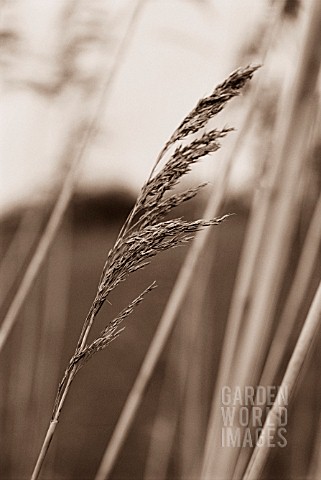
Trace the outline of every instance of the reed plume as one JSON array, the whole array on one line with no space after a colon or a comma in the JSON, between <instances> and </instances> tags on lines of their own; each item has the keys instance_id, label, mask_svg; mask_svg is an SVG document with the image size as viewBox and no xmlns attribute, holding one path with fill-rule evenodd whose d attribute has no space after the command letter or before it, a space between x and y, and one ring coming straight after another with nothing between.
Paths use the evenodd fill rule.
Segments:
<instances>
[{"instance_id":1,"label":"reed plume","mask_svg":"<svg viewBox=\"0 0 321 480\"><path fill-rule=\"evenodd\" d=\"M172 193L173 189L197 161L221 148L219 142L231 129L225 128L221 130L215 129L205 133L199 138L183 146L179 145L164 163L162 167L157 168L169 148L189 135L197 133L215 115L221 111L229 100L238 95L258 67L248 66L234 72L207 97L201 100L175 131L159 155L151 174L141 191L133 208L122 228L114 245L109 253L100 278L96 295L84 323L75 352L71 359L59 386L49 427L31 479L37 479L54 432L67 394L73 379L81 367L95 354L106 347L112 341L117 338L123 329L119 326L133 311L143 299L155 286L155 281L149 286L110 322L96 339L88 345L87 340L92 326L98 313L111 292L132 273L147 266L152 258L160 252L183 245L194 237L197 231L221 223L228 215L208 220L189 221L179 218L164 220L165 216L175 207L195 196L204 184L179 194Z\"/></svg>"}]
</instances>

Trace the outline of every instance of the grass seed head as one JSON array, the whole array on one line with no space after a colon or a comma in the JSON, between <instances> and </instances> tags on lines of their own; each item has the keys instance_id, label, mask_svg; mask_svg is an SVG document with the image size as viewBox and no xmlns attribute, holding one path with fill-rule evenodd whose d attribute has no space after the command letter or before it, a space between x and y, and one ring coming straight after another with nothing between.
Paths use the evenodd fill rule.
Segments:
<instances>
[{"instance_id":1,"label":"grass seed head","mask_svg":"<svg viewBox=\"0 0 321 480\"><path fill-rule=\"evenodd\" d=\"M164 198L191 169L192 165L220 148L219 140L227 135L232 129L225 128L221 130L214 129L185 145L179 145L159 171L155 174L155 167L143 188L113 247L109 252L100 279L95 299L85 321L76 352L65 374L78 369L94 354L105 347L120 334L119 325L155 286L151 285L134 300L114 319L106 327L100 335L89 345L84 344L94 319L110 293L132 273L147 266L152 258L159 253L185 244L193 238L197 231L221 223L228 215L210 220L187 221L181 218L164 221L164 216L174 208L194 197L205 184L178 194L171 193L168 198ZM183 121L166 144L156 162L156 166L169 146L204 127L211 118L222 110L228 101L239 94L241 90L250 79L258 67L249 66L235 71L222 83L216 87L211 95L202 99ZM77 368L71 370L76 364Z\"/></svg>"}]
</instances>

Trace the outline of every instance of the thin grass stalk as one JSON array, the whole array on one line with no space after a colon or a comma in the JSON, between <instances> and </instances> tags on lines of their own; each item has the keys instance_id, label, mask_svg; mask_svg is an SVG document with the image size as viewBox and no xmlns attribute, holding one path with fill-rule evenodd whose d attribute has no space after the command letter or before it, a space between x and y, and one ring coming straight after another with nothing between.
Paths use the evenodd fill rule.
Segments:
<instances>
[{"instance_id":1,"label":"thin grass stalk","mask_svg":"<svg viewBox=\"0 0 321 480\"><path fill-rule=\"evenodd\" d=\"M283 155L287 152L287 158L290 158L292 136L300 138L301 130L301 123L308 112L305 105L301 103L302 98L306 99L306 85L311 86L315 82L317 69L311 74L310 68L311 54L318 56L320 51L311 49L319 32L317 28L306 28L306 39L303 45L296 83L296 90L289 92L284 101L281 110L288 119L287 124L281 119L279 127L279 134L282 139L282 144L278 147L271 176L271 189L263 199L263 204L251 221L249 232L254 234L252 239L248 233L241 268L241 272L232 302L231 312L229 316L227 333L228 347L223 349L222 370L219 375L213 403L213 410L204 461L202 477L211 479L213 475L230 475L226 469L230 468L231 475L237 452L232 449L226 449L216 456L212 452L218 452L220 444L220 417L218 408L221 385L237 383L237 385L252 384L248 378L249 372L253 373L259 365L257 354L252 348L257 346L259 353L264 353L259 348L250 331L243 346L243 356L235 357L235 351L241 324L251 308L251 323L259 336L255 337L263 340L262 333L270 323L267 316L271 319L275 306L271 304L272 292L277 290L277 279L281 280L282 264L284 268L286 258L285 254L293 226L287 221L290 217L293 206L288 203L289 198L283 190L282 217L279 212L268 215L271 199L278 200L273 185L280 184L281 178L286 182L286 192L295 191L298 171L301 167L299 163L301 159L298 155L294 163L289 162L292 173L280 175L284 168ZM264 278L265 283L254 282L258 264L263 272L262 262L258 262L260 250L266 259ZM243 370L233 368L233 379L229 378L233 362ZM259 289L257 295L252 292L256 284ZM269 245L264 246L264 239L268 239ZM307 38L313 31L314 38ZM271 221L275 218L280 226L276 228L277 222ZM256 304L251 307L251 298ZM278 195L282 195L282 190L278 190ZM315 65L319 64L318 58ZM309 82L305 83L308 76Z\"/></svg>"},{"instance_id":2,"label":"thin grass stalk","mask_svg":"<svg viewBox=\"0 0 321 480\"><path fill-rule=\"evenodd\" d=\"M32 399L35 380L35 371L37 363L37 349L39 341L41 300L42 293L42 275L39 276L36 286L39 287L32 292L21 314L21 319L22 323L20 335L14 334L14 341L15 349L10 352L10 369L7 373L8 379L8 384L3 386L3 392L6 392L7 409L6 422L9 428L8 432L3 432L6 438L6 443L7 457L10 462L10 470L13 477L23 476L25 472L25 452L30 455L34 431L34 424L29 428L28 422L30 418L30 405L32 405ZM29 442L25 445L26 433L28 436ZM5 457L6 453L2 452Z\"/></svg>"},{"instance_id":3,"label":"thin grass stalk","mask_svg":"<svg viewBox=\"0 0 321 480\"><path fill-rule=\"evenodd\" d=\"M197 478L199 472L207 421L206 414L208 410L208 402L206 403L206 393L204 387L204 369L206 342L209 334L205 319L207 313L204 308L209 280L215 261L217 250L217 236L211 238L211 251L201 260L199 268L195 273L193 295L187 299L185 307L182 311L182 317L187 319L181 330L185 355L182 359L184 363L186 379L184 402L181 411L179 434L179 472L180 478L187 479Z\"/></svg>"},{"instance_id":4,"label":"thin grass stalk","mask_svg":"<svg viewBox=\"0 0 321 480\"><path fill-rule=\"evenodd\" d=\"M83 132L83 125L76 129L76 138L82 138L75 154L73 146L71 151L74 155L69 170L66 175L64 183L54 206L46 227L35 252L29 264L13 300L3 321L0 328L0 354L12 329L16 322L19 312L31 289L33 284L54 240L60 226L63 217L71 200L74 189L80 168L81 161L86 153L92 139L95 135L100 118L104 112L107 95L111 87L125 53L136 23L141 8L145 0L139 0L133 12L129 26L122 40L115 58L114 64L110 71L108 78L104 81L96 103L93 108L89 121L85 124L85 132Z\"/></svg>"},{"instance_id":5,"label":"thin grass stalk","mask_svg":"<svg viewBox=\"0 0 321 480\"><path fill-rule=\"evenodd\" d=\"M37 350L37 345L39 337L39 300L41 297L40 287L38 291L33 292L26 307L22 313L23 319L31 323L27 329L23 322L21 335L15 337L15 341L16 351L9 350L10 359L9 374L7 370L7 378L2 385L2 391L6 393L6 423L9 427L9 431L3 433L7 438L4 448L3 458L8 458L11 470L13 475L18 476L23 474L23 453L25 449L23 446L24 433L26 430L27 415L30 400L32 396L32 391L34 375L29 372L34 372L34 368L36 364ZM30 233L27 225L23 222L22 227L17 235L14 236L13 241L8 248L12 256L14 250L17 258L23 257L25 246L28 242ZM7 259L3 265L6 269L6 263L10 257L4 257ZM21 408L16 411L16 404ZM11 258L11 262L15 259Z\"/></svg>"},{"instance_id":6,"label":"thin grass stalk","mask_svg":"<svg viewBox=\"0 0 321 480\"><path fill-rule=\"evenodd\" d=\"M57 198L58 194L62 187L65 177L65 172L69 170L72 159L74 155L73 149L76 143L75 138L78 140L77 136L70 141L70 136L73 137L73 132L68 132L65 137L69 139L68 144L64 145L63 151L59 156L59 160L61 173L57 167L57 179L46 190L46 192L41 192L43 203L49 206L43 209L40 206L35 209L33 206L29 206L19 219L19 223L12 239L0 263L0 279L1 289L0 308L17 279L23 278L26 261L36 246L42 234L41 230L51 206ZM71 117L76 104L80 104L77 97L77 103L74 98L70 102L70 91L67 90L59 99L64 109L66 119L66 126L69 123L73 124L75 119ZM65 104L68 99L71 106L70 111L67 116ZM78 112L77 118L80 116Z\"/></svg>"},{"instance_id":7,"label":"thin grass stalk","mask_svg":"<svg viewBox=\"0 0 321 480\"><path fill-rule=\"evenodd\" d=\"M196 299L194 290L192 299L187 302L187 308L183 310L170 342L170 350L167 359L165 376L162 385L158 408L152 429L148 455L146 463L144 476L146 480L156 478L165 478L170 461L175 438L179 427L179 446L181 451L183 447L183 442L190 440L192 443L196 435L197 426L202 424L197 421L196 411L200 415L199 406L201 402L197 401L197 408L191 412L186 411L186 401L189 400L189 405L192 409L194 386L197 382L197 396L199 393L200 367L200 329L203 333L203 326L199 324L199 312L201 307L207 276L204 272L204 268L211 269L213 263L206 261L200 270L200 265L194 275L194 279L197 286ZM186 428L181 434L182 420L186 425L188 416L193 421L193 435L186 434ZM188 469L190 475L192 470L184 467L184 461L181 454L182 459L179 463L179 475L185 478L184 470ZM193 449L193 455L188 458L193 464L194 470L196 466L196 449ZM191 378L193 378L194 384L190 386ZM175 403L173 396L178 397ZM196 445L200 449L200 441Z\"/></svg>"},{"instance_id":8,"label":"thin grass stalk","mask_svg":"<svg viewBox=\"0 0 321 480\"><path fill-rule=\"evenodd\" d=\"M305 165L306 157L306 145L310 143L317 107L315 103L315 90L320 69L321 55L321 3L314 0L306 26L296 74L294 81L293 90L288 92L288 111L280 132L280 140L276 147L275 155L279 160L280 169L276 184L272 185L269 193L270 213L266 220L265 233L262 245L262 261L260 266L262 274L252 306L248 320L254 327L251 331L258 331L260 319L263 319L263 324L269 324L275 308L271 298L276 297L273 293L277 293L282 280L282 273L285 268L296 222L296 209L295 194L297 190L297 180ZM247 347L254 342L246 335L244 349L244 363L241 368L247 371L251 370L243 365L251 365ZM259 334L256 338L262 338L262 329Z\"/></svg>"},{"instance_id":9,"label":"thin grass stalk","mask_svg":"<svg viewBox=\"0 0 321 480\"><path fill-rule=\"evenodd\" d=\"M65 179L65 173L71 168L71 160L75 155L75 146L77 145L78 137L82 133L80 127L79 131L75 130L66 133L67 142L63 141L63 147L61 153L57 153L59 166L56 173L57 178L47 191L42 194L42 202L48 205L43 210L40 206L36 210L31 206L23 213L10 244L0 264L0 282L2 286L1 293L1 305L17 278L23 278L26 261L39 242L42 235L41 231L48 213L56 201ZM60 104L64 109L67 119L65 125L71 124L75 124L75 112L79 104L79 100L78 95L71 95L72 92L68 90L59 98ZM67 101L70 105L70 112L67 114L65 105ZM24 237L23 245L18 247L21 237ZM81 116L76 112L77 119ZM19 248L19 254L17 254L17 248ZM78 126L81 122L78 119Z\"/></svg>"},{"instance_id":10,"label":"thin grass stalk","mask_svg":"<svg viewBox=\"0 0 321 480\"><path fill-rule=\"evenodd\" d=\"M321 195L320 195L311 220L295 274L282 314L276 328L260 380L260 385L267 385L273 383L279 367L280 367L284 354L284 348L294 327L298 312L304 300L311 278L318 257L321 239Z\"/></svg>"},{"instance_id":11,"label":"thin grass stalk","mask_svg":"<svg viewBox=\"0 0 321 480\"><path fill-rule=\"evenodd\" d=\"M178 325L170 340L170 348L166 360L166 367L164 376L161 387L157 410L151 431L148 453L144 471L144 480L151 480L157 478L166 478L175 438L177 432L179 413L182 406L183 395L185 380L185 370L181 372L182 376L178 375L180 368L179 360L182 354L181 333Z\"/></svg>"},{"instance_id":12,"label":"thin grass stalk","mask_svg":"<svg viewBox=\"0 0 321 480\"><path fill-rule=\"evenodd\" d=\"M198 266L197 272L194 272L194 281L197 274L197 300L196 300L194 291L191 305L189 301L185 314L183 310L170 341L170 351L166 359L166 369L165 376L162 382L160 397L156 415L153 424L150 441L144 476L146 480L154 478L165 478L170 460L174 440L177 433L177 426L182 423L179 420L181 413L185 408L186 396L186 390L191 378L191 368L195 362L194 353L191 357L190 353L195 351L196 334L200 332L200 325L197 329L197 324L199 316L195 313L195 305L198 312L198 305L203 297L204 292L202 287L203 283L204 268L202 268L202 278L199 273L200 267ZM179 400L178 405L174 404L173 397L173 393L180 387ZM211 262L206 261L206 268L211 268Z\"/></svg>"},{"instance_id":13,"label":"thin grass stalk","mask_svg":"<svg viewBox=\"0 0 321 480\"><path fill-rule=\"evenodd\" d=\"M312 457L309 468L308 477L307 475L307 480L316 480L320 478L321 472L321 416L319 412L319 417L317 433L316 440L314 443L314 447Z\"/></svg>"},{"instance_id":14,"label":"thin grass stalk","mask_svg":"<svg viewBox=\"0 0 321 480\"><path fill-rule=\"evenodd\" d=\"M250 461L243 477L243 480L255 480L260 477L270 451L268 436L271 436L271 432L275 432L280 425L282 418L282 408L287 406L287 400L293 398L295 387L305 360L312 347L313 342L316 337L321 324L321 283L320 283L315 295L308 314L292 355L290 360L275 401L272 408L269 412L257 444L254 450Z\"/></svg>"},{"instance_id":15,"label":"thin grass stalk","mask_svg":"<svg viewBox=\"0 0 321 480\"><path fill-rule=\"evenodd\" d=\"M257 220L248 234L248 237L252 239L251 245L248 245L247 251L243 252L234 290L231 309L227 323L227 330L224 337L224 345L222 349L222 357L219 364L218 375L212 405L212 411L210 417L210 425L208 429L202 468L202 479L208 470L212 470L211 463L213 459L213 451L218 451L220 444L220 416L217 407L220 402L221 385L228 383L227 379L231 368L241 326L243 313L246 309L247 301L252 277L252 273L255 267L259 245L262 235L262 231L264 220L264 211L263 214L257 216ZM277 35L280 29L282 21L282 12L286 0L277 3L277 7L273 11L269 22L263 35L262 50L262 63L264 64L265 60L268 56L272 39ZM253 111L256 107L256 103L260 96L261 83L257 82L256 88L248 115L245 120L240 137L245 137L248 130L248 124ZM255 197L254 202L258 202ZM220 457L216 459L219 461Z\"/></svg>"},{"instance_id":16,"label":"thin grass stalk","mask_svg":"<svg viewBox=\"0 0 321 480\"><path fill-rule=\"evenodd\" d=\"M316 337L313 341L313 345L305 360L300 372L297 386L292 399L293 406L288 409L294 422L289 421L291 424L287 430L289 449L289 457L286 469L289 478L306 478L308 469L307 452L311 453L314 444L316 440L314 434L317 430L317 416L315 419L315 407L318 407L320 403L316 398L320 398L319 393L319 384L320 376L318 366L321 359L319 354L316 350L318 349L317 345L320 344L320 336L318 332ZM249 462L249 458L243 470L243 473ZM282 372L281 378L283 378L285 372Z\"/></svg>"},{"instance_id":17,"label":"thin grass stalk","mask_svg":"<svg viewBox=\"0 0 321 480\"><path fill-rule=\"evenodd\" d=\"M206 478L208 474L210 479L214 474L212 470L215 467L215 476L218 468L222 475L228 474L226 471L226 462L222 455L222 452L218 453L221 445L221 436L220 431L221 415L219 410L221 391L222 386L229 384L229 378L232 367L234 361L234 357L243 322L243 318L248 302L248 294L251 285L253 273L255 269L260 243L262 236L262 230L264 222L264 215L257 215L257 222L251 223L247 233L246 238L251 238L253 243L245 244L243 251L234 289L231 306L227 322L226 330L224 337L223 345L212 403L209 425L206 437L202 468L202 477ZM253 203L257 202L257 198L253 198ZM230 464L228 468L232 469L234 465ZM212 451L217 452L217 456L213 455Z\"/></svg>"},{"instance_id":18,"label":"thin grass stalk","mask_svg":"<svg viewBox=\"0 0 321 480\"><path fill-rule=\"evenodd\" d=\"M95 480L105 480L109 476L133 422L139 406L143 398L144 392L152 376L160 356L168 340L176 321L178 313L184 300L193 277L193 272L206 245L210 233L206 230L201 230L196 236L189 250L178 276L154 336L132 388L127 398L111 438L107 446L95 478ZM249 124L253 116L255 104L255 97L251 97L251 102L247 109L242 125L226 161L218 174L217 182L213 189L202 216L206 219L216 216L224 200L234 156L241 146L246 136Z\"/></svg>"},{"instance_id":19,"label":"thin grass stalk","mask_svg":"<svg viewBox=\"0 0 321 480\"><path fill-rule=\"evenodd\" d=\"M318 256L321 236L321 230L319 221L321 213L321 196L314 211L295 273L293 281L288 294L280 317L277 322L263 370L259 379L257 385L264 386L273 385L280 368L281 364L286 352L297 317L306 295ZM246 467L250 454L249 449L241 449L237 464L235 478L240 478ZM294 459L297 464L300 464L300 455L295 454ZM302 416L301 425L310 429ZM296 424L296 429L300 430L299 424Z\"/></svg>"},{"instance_id":20,"label":"thin grass stalk","mask_svg":"<svg viewBox=\"0 0 321 480\"><path fill-rule=\"evenodd\" d=\"M43 423L50 413L48 410L52 397L55 393L55 386L59 380L59 360L62 356L63 340L68 314L72 250L71 245L71 228L69 216L68 214L62 231L58 234L56 242L48 259L44 297L43 322L41 326L42 332L37 350L38 363L36 367L34 395L36 407L35 414L33 420L33 429L37 424L37 429L35 429L35 438L33 444L33 453L32 458L37 454L36 448L42 440L39 436L39 431L47 426Z\"/></svg>"},{"instance_id":21,"label":"thin grass stalk","mask_svg":"<svg viewBox=\"0 0 321 480\"><path fill-rule=\"evenodd\" d=\"M276 308L278 292L281 286L290 251L290 247L296 223L296 208L299 200L295 195L295 189L298 176L302 171L303 162L296 165L292 155L292 173L288 168L283 183L285 194L280 202L272 202L270 214L266 221L270 221L274 218L275 222L271 229L268 237L268 225L266 225L261 251L261 262L257 264L257 273L259 280L256 291L252 298L251 307L247 318L249 331L253 334L250 341L250 333L242 336L243 344L235 361L239 364L245 375L251 370L250 365L252 365L252 373L253 379L259 372L262 364L257 357L258 351L263 358L269 337L268 333L272 325L273 316ZM299 157L304 160L305 156L304 152L306 145L303 138L295 145ZM312 102L303 114L302 109L300 119L303 123L311 117ZM261 339L260 345L253 346L253 338ZM234 379L239 378L239 372L235 371ZM254 375L253 364L255 358L256 360L255 366L256 375ZM293 191L292 199L287 193ZM304 125L300 125L301 133L304 129ZM305 128L306 140L309 132Z\"/></svg>"},{"instance_id":22,"label":"thin grass stalk","mask_svg":"<svg viewBox=\"0 0 321 480\"><path fill-rule=\"evenodd\" d=\"M58 230L64 214L70 201L72 195L75 182L79 169L79 163L89 136L87 132L85 136L85 140L80 147L67 175L64 183L45 230L39 242L36 250L28 266L11 304L0 328L0 353L16 321L21 308L29 293L49 250ZM92 128L86 131L92 131Z\"/></svg>"},{"instance_id":23,"label":"thin grass stalk","mask_svg":"<svg viewBox=\"0 0 321 480\"><path fill-rule=\"evenodd\" d=\"M266 221L265 234L263 240L260 258L261 262L258 266L258 280L247 320L248 324L248 333L243 335L239 351L235 361L240 368L234 369L235 375L231 385L256 385L260 377L272 327L278 298L278 293L281 287L286 266L288 260L297 219L297 180L303 171L307 156L306 147L311 142L317 107L315 91L320 68L321 54L321 3L315 1L311 5L305 29L294 85L293 91L289 92L289 100L287 116L284 121L283 132L280 136L280 143L276 150L275 155L282 159L280 163L281 167L277 182L272 190L270 200L271 209ZM242 458L235 471L235 477L239 477L239 472L243 470Z\"/></svg>"},{"instance_id":24,"label":"thin grass stalk","mask_svg":"<svg viewBox=\"0 0 321 480\"><path fill-rule=\"evenodd\" d=\"M38 236L41 226L43 220L41 216L30 209L22 217L11 241L1 261L0 268L0 282L1 288L0 309L3 304L17 277L22 269L24 261L28 256Z\"/></svg>"},{"instance_id":25,"label":"thin grass stalk","mask_svg":"<svg viewBox=\"0 0 321 480\"><path fill-rule=\"evenodd\" d=\"M280 175L278 183L281 189L283 184L286 192L293 191L293 196L285 195L280 194L280 202L276 202L277 206L271 202L271 210L266 220L271 222L274 217L276 223L271 229L270 237L267 232L268 227L267 223L260 256L261 264L258 260L256 269L257 289L252 285L253 296L248 315L245 319L248 323L239 342L238 349L235 356L235 363L231 380L231 385L245 386L257 384L261 376L265 358L269 345L270 338L274 322L274 316L277 305L278 291L281 287L290 253L295 227L297 223L298 202L300 190L296 190L297 179L303 170L303 165L306 158L306 145L309 141L309 120L311 116L311 111L316 108L311 98L305 112L301 112L301 138L299 132L292 144L301 162L301 170L293 171L289 168L282 182ZM235 469L235 478L240 478L240 472L244 472L248 450L243 449L238 452L240 456ZM293 181L292 186L286 185L288 180ZM295 167L295 162L292 156L293 161L290 167Z\"/></svg>"},{"instance_id":26,"label":"thin grass stalk","mask_svg":"<svg viewBox=\"0 0 321 480\"><path fill-rule=\"evenodd\" d=\"M173 401L173 395L172 391L166 391L163 389L161 393L160 402L156 417L153 424L153 431L149 448L143 476L144 480L152 480L156 478L166 478L175 440L178 424L177 407Z\"/></svg>"}]
</instances>

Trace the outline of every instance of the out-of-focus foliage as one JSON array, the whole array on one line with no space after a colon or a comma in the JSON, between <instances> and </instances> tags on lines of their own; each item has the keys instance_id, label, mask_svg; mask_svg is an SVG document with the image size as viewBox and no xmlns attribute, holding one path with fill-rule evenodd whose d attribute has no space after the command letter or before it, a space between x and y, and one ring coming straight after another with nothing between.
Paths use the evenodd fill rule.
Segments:
<instances>
[{"instance_id":1,"label":"out-of-focus foliage","mask_svg":"<svg viewBox=\"0 0 321 480\"><path fill-rule=\"evenodd\" d=\"M87 0L59 2L53 13L54 24L51 33L51 41L42 46L31 30L23 26L25 14L21 0L17 0L13 2L5 2L2 8L2 18L0 34L1 45L0 54L0 60L3 70L3 80L7 86L29 88L40 94L55 95L68 85L73 84L82 88L92 90L95 86L101 70L104 66L103 57L112 37L112 28L106 3L100 0L89 1ZM44 20L48 20L43 14Z\"/></svg>"}]
</instances>

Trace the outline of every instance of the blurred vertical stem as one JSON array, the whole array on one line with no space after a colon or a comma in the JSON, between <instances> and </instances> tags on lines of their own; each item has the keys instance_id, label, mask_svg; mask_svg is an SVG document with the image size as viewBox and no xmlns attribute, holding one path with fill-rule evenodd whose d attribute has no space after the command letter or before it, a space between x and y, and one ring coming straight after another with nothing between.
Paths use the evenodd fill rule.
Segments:
<instances>
[{"instance_id":1,"label":"blurred vertical stem","mask_svg":"<svg viewBox=\"0 0 321 480\"><path fill-rule=\"evenodd\" d=\"M32 427L35 431L32 452L33 452L32 459L36 455L38 446L42 440L42 431L45 429L48 416L50 413L50 405L55 392L55 386L59 380L60 370L60 364L58 360L61 359L65 327L68 316L69 297L71 285L70 281L71 271L72 246L71 243L71 223L68 215L64 222L64 227L58 235L57 240L49 256L46 274L46 284L45 288L43 320L41 327L41 337L37 350L38 361L35 374L35 382L36 384L34 388L36 421L33 418ZM50 376L47 375L50 370Z\"/></svg>"},{"instance_id":2,"label":"blurred vertical stem","mask_svg":"<svg viewBox=\"0 0 321 480\"><path fill-rule=\"evenodd\" d=\"M242 480L257 480L260 476L270 451L269 445L271 441L272 432L276 432L282 418L282 409L287 406L287 400L293 396L294 389L304 362L311 348L321 323L321 283L320 283L314 298L304 325L287 368L286 372L279 389L278 394L272 408L269 412L259 439Z\"/></svg>"},{"instance_id":3,"label":"blurred vertical stem","mask_svg":"<svg viewBox=\"0 0 321 480\"><path fill-rule=\"evenodd\" d=\"M210 243L211 247L204 256L200 258L198 267L194 274L194 283L192 295L188 296L181 315L184 320L181 324L181 335L183 339L183 355L182 362L185 369L186 381L184 396L184 402L181 408L179 426L179 454L180 458L179 469L179 478L197 478L199 471L204 441L206 433L207 415L210 405L210 400L207 389L207 383L211 384L210 378L208 382L204 378L204 373L213 361L213 342L217 345L217 325L220 321L213 312L208 310L209 298L209 290L212 299L213 297L211 277L217 257L219 258L218 239L217 234L212 236ZM215 328L211 328L210 321Z\"/></svg>"},{"instance_id":4,"label":"blurred vertical stem","mask_svg":"<svg viewBox=\"0 0 321 480\"><path fill-rule=\"evenodd\" d=\"M321 52L321 3L316 0L308 5L308 13L298 63L293 81L293 87L288 88L282 103L276 128L277 135L274 149L271 156L273 163L270 173L269 186L255 211L250 224L243 253L241 267L228 321L226 347L223 351L222 365L213 402L202 472L203 479L232 475L238 453L236 449L220 449L221 435L219 400L221 385L228 384L241 386L256 384L264 356L277 300L282 282L296 221L297 191L298 177L303 167L304 148L308 140L308 129L311 119L316 84L319 72ZM240 326L246 318L246 327L242 331L242 342L239 342L238 334Z\"/></svg>"},{"instance_id":5,"label":"blurred vertical stem","mask_svg":"<svg viewBox=\"0 0 321 480\"><path fill-rule=\"evenodd\" d=\"M115 58L113 66L107 78L103 83L99 97L94 109L91 119L85 132L78 152L68 174L61 193L48 224L47 228L39 244L39 247L36 253L36 259L32 266L30 274L26 281L22 286L22 290L15 311L15 316L10 316L5 329L6 335L2 340L5 340L13 325L17 314L43 262L60 224L63 216L70 201L80 164L80 162L88 148L90 141L95 133L100 118L104 111L107 93L108 93L132 37L144 0L138 0L132 10L129 23L126 32L122 39ZM58 390L53 414L32 474L31 480L37 480L42 466L47 453L59 420L60 414L76 371L75 365L69 372L64 382ZM94 309L91 309L87 318L86 328L81 332L76 351L78 351L84 347L91 328L95 313ZM0 338L0 348L1 350L1 336Z\"/></svg>"},{"instance_id":6,"label":"blurred vertical stem","mask_svg":"<svg viewBox=\"0 0 321 480\"><path fill-rule=\"evenodd\" d=\"M314 443L314 447L312 457L309 468L308 477L306 478L312 479L310 480L320 478L321 474L321 416L319 412L319 417L318 424L316 440Z\"/></svg>"},{"instance_id":7,"label":"blurred vertical stem","mask_svg":"<svg viewBox=\"0 0 321 480\"><path fill-rule=\"evenodd\" d=\"M291 150L288 143L288 149L289 156L284 155L284 170L280 174L271 198L270 207L266 221L264 233L255 270L254 281L251 285L248 313L245 317L247 323L239 340L238 348L235 354L235 362L230 380L232 386L237 385L242 387L248 385L253 386L257 385L260 379L271 337L274 324L275 314L280 292L284 282L296 227L298 223L300 192L297 179L303 174L303 170L307 157L307 145L310 146L311 136L311 127L313 123L316 104L314 102L313 91L300 113L302 123L300 132L293 126L297 134L292 138ZM250 452L244 448L239 451L241 457L238 463L236 477L244 470Z\"/></svg>"},{"instance_id":8,"label":"blurred vertical stem","mask_svg":"<svg viewBox=\"0 0 321 480\"><path fill-rule=\"evenodd\" d=\"M213 257L216 249L215 236L211 242L212 256L210 260L204 257L200 259L200 263L194 271L194 280L193 297L186 299L185 307L180 314L179 319L170 341L170 351L166 358L166 372L162 384L158 408L152 429L148 455L145 468L144 479L149 480L156 478L166 478L167 471L172 455L177 449L175 442L178 431L180 456L178 474L185 478L187 470L190 476L192 472L191 465L192 461L194 474L197 470L197 452L201 449L200 434L199 430L203 423L197 420L203 415L203 409L199 410L200 398L203 393L200 385L204 382L201 377L204 336L206 328L201 316L209 273L213 265ZM190 450L194 452L190 456Z\"/></svg>"},{"instance_id":9,"label":"blurred vertical stem","mask_svg":"<svg viewBox=\"0 0 321 480\"><path fill-rule=\"evenodd\" d=\"M242 346L242 352L237 359L245 372L253 371L253 367L258 365L257 351L261 346L266 344L267 336L262 335L265 330L264 326L269 325L275 311L276 301L282 282L290 250L297 219L297 201L298 179L304 168L307 156L306 152L314 125L316 106L317 108L315 91L320 69L321 55L321 4L319 0L314 0L310 7L296 74L293 83L293 88L288 91L287 100L282 120L279 125L280 129L278 133L279 141L273 154L276 158L278 166L276 180L270 187L268 194L269 209L264 227L257 270L257 287L250 306L248 320L251 332L259 342L258 347L254 345L253 338L248 335L244 336L244 342Z\"/></svg>"},{"instance_id":10,"label":"blurred vertical stem","mask_svg":"<svg viewBox=\"0 0 321 480\"><path fill-rule=\"evenodd\" d=\"M38 349L41 327L41 302L44 292L44 276L41 271L36 283L36 288L31 293L28 302L21 313L23 321L19 335L14 335L14 342L15 348L9 349L11 357L9 372L7 370L8 384L3 383L3 392L6 392L7 401L6 416L7 431L3 430L3 436L7 438L2 455L5 459L7 449L7 457L10 462L10 470L13 478L21 478L30 466L26 467L26 452L31 455L31 448L34 438L34 427L35 423L30 414L30 405L32 405L32 397L35 380L35 374L38 358ZM26 446L25 442L25 438L29 438ZM15 408L18 404L19 408Z\"/></svg>"},{"instance_id":11,"label":"blurred vertical stem","mask_svg":"<svg viewBox=\"0 0 321 480\"><path fill-rule=\"evenodd\" d=\"M14 283L21 272L24 263L37 239L43 220L42 216L39 211L35 214L34 209L29 209L21 218L10 244L1 260L0 267L0 283L1 287L0 300L0 308L5 301L7 295L12 288Z\"/></svg>"},{"instance_id":12,"label":"blurred vertical stem","mask_svg":"<svg viewBox=\"0 0 321 480\"><path fill-rule=\"evenodd\" d=\"M157 478L166 478L169 464L173 450L175 438L177 432L179 415L182 407L184 389L186 378L186 369L182 369L180 359L183 354L180 327L180 322L177 326L170 340L169 351L166 357L166 366L158 402L158 406L151 430L147 459L145 464L144 477L145 480L151 480Z\"/></svg>"},{"instance_id":13,"label":"blurred vertical stem","mask_svg":"<svg viewBox=\"0 0 321 480\"><path fill-rule=\"evenodd\" d=\"M294 326L296 318L306 294L316 261L318 257L321 240L321 196L320 194L306 237L293 282L280 319L277 325L268 354L261 377L260 385L267 385L274 380L284 355L284 346L288 340Z\"/></svg>"}]
</instances>

